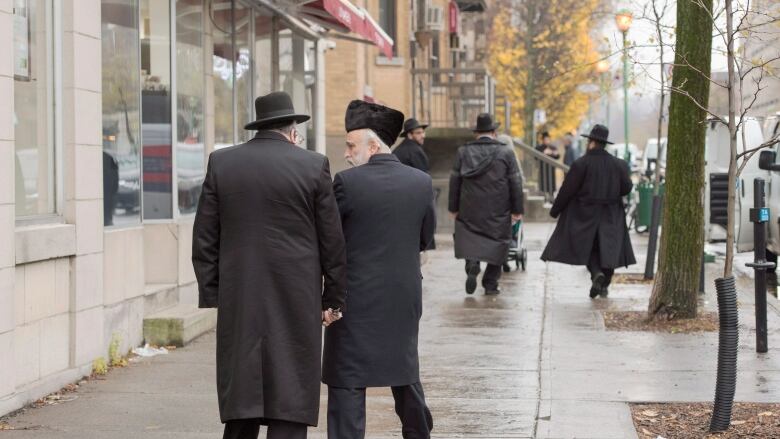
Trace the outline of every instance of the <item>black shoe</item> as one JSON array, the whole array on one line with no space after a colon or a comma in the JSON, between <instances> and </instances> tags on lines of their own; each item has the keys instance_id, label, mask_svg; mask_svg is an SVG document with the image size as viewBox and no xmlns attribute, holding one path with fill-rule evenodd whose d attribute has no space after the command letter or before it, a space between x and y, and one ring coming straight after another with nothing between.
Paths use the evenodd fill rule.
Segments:
<instances>
[{"instance_id":1,"label":"black shoe","mask_svg":"<svg viewBox=\"0 0 780 439\"><path fill-rule=\"evenodd\" d=\"M607 286L603 286L600 291L599 294L602 298L607 298L609 293L608 291L608 287Z\"/></svg>"},{"instance_id":2,"label":"black shoe","mask_svg":"<svg viewBox=\"0 0 780 439\"><path fill-rule=\"evenodd\" d=\"M498 295L502 292L496 287L494 288L488 289L486 287L485 294L487 296Z\"/></svg>"},{"instance_id":3,"label":"black shoe","mask_svg":"<svg viewBox=\"0 0 780 439\"><path fill-rule=\"evenodd\" d=\"M479 265L474 265L468 269L466 283L465 288L467 294L472 294L476 291L477 285L477 277L479 273Z\"/></svg>"},{"instance_id":4,"label":"black shoe","mask_svg":"<svg viewBox=\"0 0 780 439\"><path fill-rule=\"evenodd\" d=\"M600 272L594 275L592 279L592 285L590 291L590 298L595 298L601 294L603 290L607 290L604 286L606 280L606 276Z\"/></svg>"}]
</instances>

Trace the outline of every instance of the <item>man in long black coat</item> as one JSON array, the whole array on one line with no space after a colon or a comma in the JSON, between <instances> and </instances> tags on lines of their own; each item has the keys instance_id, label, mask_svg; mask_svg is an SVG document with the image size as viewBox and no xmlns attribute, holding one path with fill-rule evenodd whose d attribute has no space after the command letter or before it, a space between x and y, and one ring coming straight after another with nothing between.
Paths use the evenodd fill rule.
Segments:
<instances>
[{"instance_id":1,"label":"man in long black coat","mask_svg":"<svg viewBox=\"0 0 780 439\"><path fill-rule=\"evenodd\" d=\"M512 236L512 222L521 220L523 212L523 193L520 172L514 152L495 138L498 124L494 124L490 115L485 113L479 115L474 130L476 139L459 148L450 179L448 211L455 217L455 257L466 260L466 292L473 295L477 285L477 277L480 272L480 262L486 262L487 266L482 281L486 295L499 294L498 282L501 275L501 267L507 256Z\"/></svg>"},{"instance_id":2,"label":"man in long black coat","mask_svg":"<svg viewBox=\"0 0 780 439\"><path fill-rule=\"evenodd\" d=\"M256 99L257 119L244 128L258 130L256 136L247 143L216 151L211 154L194 225L192 258L199 287L200 307L218 307L217 340L217 385L221 421L226 424L224 438L257 438L260 424L269 425L268 438L305 439L308 426L316 426L318 421L322 324L332 323L336 318L331 310L344 309L346 285L346 255L338 207L333 193L328 161L324 156L296 147L298 135L294 124L307 120L308 116L295 114L290 97L286 93L278 92Z\"/></svg>"},{"instance_id":3,"label":"man in long black coat","mask_svg":"<svg viewBox=\"0 0 780 439\"><path fill-rule=\"evenodd\" d=\"M585 155L574 162L566 176L560 190L550 211L550 215L558 220L555 230L542 255L541 260L559 262L572 265L586 265L591 273L592 282L590 297L605 296L615 268L635 264L635 260L626 224L622 197L630 193L632 186L626 162L610 155L604 148L608 138L608 129L602 125L595 125L590 134L583 136L589 138L588 149Z\"/></svg>"},{"instance_id":4,"label":"man in long black coat","mask_svg":"<svg viewBox=\"0 0 780 439\"><path fill-rule=\"evenodd\" d=\"M348 286L347 312L342 320L326 328L323 364L323 380L328 386L328 439L361 439L365 437L365 399L367 387L391 387L404 438L426 439L430 437L432 418L425 401L419 374L418 347L419 322L422 312L422 283L419 256L433 238L435 223L431 178L423 172L400 163L388 147L401 129L402 113L377 104L354 100L348 107L346 118L347 140L346 159L354 168L336 174L334 185L347 246Z\"/></svg>"},{"instance_id":5,"label":"man in long black coat","mask_svg":"<svg viewBox=\"0 0 780 439\"><path fill-rule=\"evenodd\" d=\"M416 119L410 118L404 122L403 130L401 136L404 140L392 151L401 163L415 168L429 174L429 159L423 148L425 137L425 131L428 125L419 123Z\"/></svg>"}]
</instances>

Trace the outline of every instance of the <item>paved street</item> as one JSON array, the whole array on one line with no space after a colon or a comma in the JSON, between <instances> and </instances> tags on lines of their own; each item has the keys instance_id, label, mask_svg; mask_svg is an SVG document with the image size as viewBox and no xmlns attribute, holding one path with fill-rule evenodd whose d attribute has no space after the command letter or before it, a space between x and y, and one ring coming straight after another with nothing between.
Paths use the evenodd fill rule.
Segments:
<instances>
[{"instance_id":1,"label":"paved street","mask_svg":"<svg viewBox=\"0 0 780 439\"><path fill-rule=\"evenodd\" d=\"M714 393L717 335L661 334L605 331L601 311L607 309L644 309L649 295L648 285L614 285L609 299L592 301L587 297L588 277L584 268L542 263L538 258L552 224L528 224L526 232L530 263L527 271L504 275L501 296L488 299L479 289L473 297L462 292L465 276L461 262L452 259L451 243L445 235L437 238L439 249L432 253L424 269L424 311L420 342L422 377L433 416L435 438L635 438L627 401L710 401ZM81 387L73 401L26 412L9 420L15 431L0 432L1 438L80 438L220 438L214 379L214 336L213 332L170 354L140 361ZM746 280L740 282L741 332L737 401L774 401L780 393L780 316L776 299L770 300L770 353L760 356L754 353L752 285ZM368 438L375 439L401 437L389 390L376 389L369 391ZM716 309L711 284L720 264L709 264L705 309ZM309 437L324 438L325 397L323 393L319 427ZM637 256L645 254L641 239L637 238ZM642 261L629 271L642 271Z\"/></svg>"}]
</instances>

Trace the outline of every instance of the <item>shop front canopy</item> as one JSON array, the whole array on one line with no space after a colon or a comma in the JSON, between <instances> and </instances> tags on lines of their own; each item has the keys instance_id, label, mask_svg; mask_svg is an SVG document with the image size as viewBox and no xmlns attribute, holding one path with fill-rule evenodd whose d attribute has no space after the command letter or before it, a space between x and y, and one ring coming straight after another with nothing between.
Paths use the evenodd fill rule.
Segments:
<instances>
[{"instance_id":1,"label":"shop front canopy","mask_svg":"<svg viewBox=\"0 0 780 439\"><path fill-rule=\"evenodd\" d=\"M302 17L328 29L346 33L351 32L378 46L384 55L391 59L393 55L393 41L365 10L354 5L348 0L310 0L299 4L299 11Z\"/></svg>"}]
</instances>

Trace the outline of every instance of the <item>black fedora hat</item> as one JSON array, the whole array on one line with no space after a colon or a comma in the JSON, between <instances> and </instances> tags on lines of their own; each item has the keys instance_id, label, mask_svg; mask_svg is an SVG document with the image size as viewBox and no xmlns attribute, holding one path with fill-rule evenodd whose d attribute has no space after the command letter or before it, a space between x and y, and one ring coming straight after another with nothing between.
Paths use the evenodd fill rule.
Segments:
<instances>
[{"instance_id":1,"label":"black fedora hat","mask_svg":"<svg viewBox=\"0 0 780 439\"><path fill-rule=\"evenodd\" d=\"M610 144L614 144L608 140L609 133L609 129L605 126L600 124L596 124L591 130L590 134L582 134L581 136L601 143Z\"/></svg>"},{"instance_id":2,"label":"black fedora hat","mask_svg":"<svg viewBox=\"0 0 780 439\"><path fill-rule=\"evenodd\" d=\"M482 113L477 116L477 122L476 126L471 131L478 132L488 132L495 131L500 125L500 123L494 123L490 114L486 113Z\"/></svg>"},{"instance_id":3,"label":"black fedora hat","mask_svg":"<svg viewBox=\"0 0 780 439\"><path fill-rule=\"evenodd\" d=\"M425 129L430 125L426 124L421 124L414 118L410 118L405 121L403 126L403 130L399 137L404 137L410 132L414 130L420 128Z\"/></svg>"},{"instance_id":4,"label":"black fedora hat","mask_svg":"<svg viewBox=\"0 0 780 439\"><path fill-rule=\"evenodd\" d=\"M244 128L248 130L260 130L265 128L270 125L288 121L300 123L310 120L310 116L301 114L296 114L291 97L285 92L275 92L256 98L255 102L256 120L245 125Z\"/></svg>"}]
</instances>

